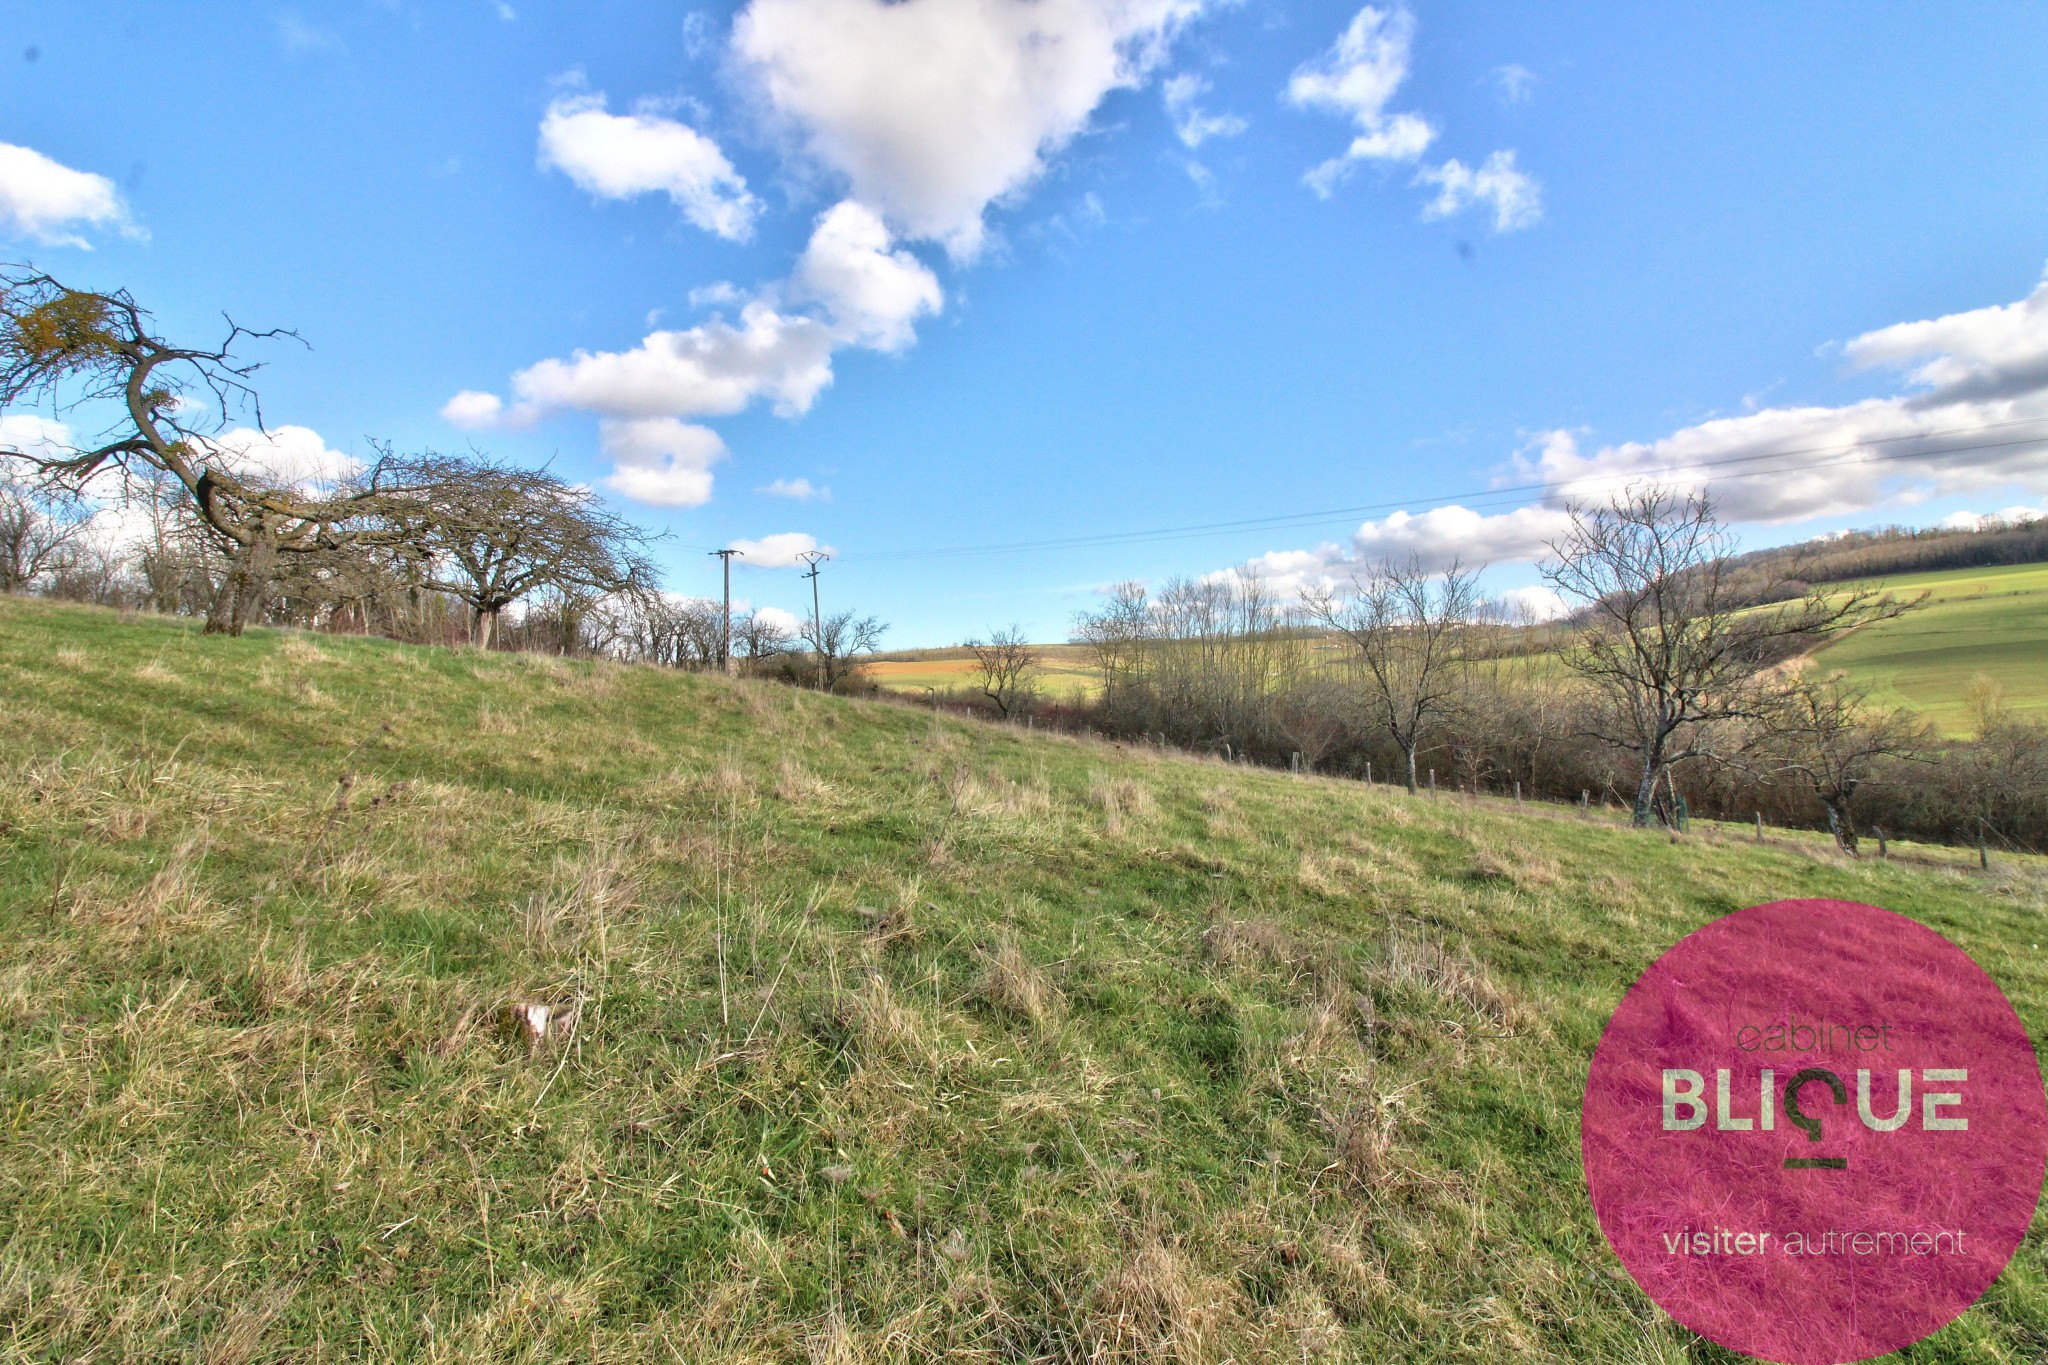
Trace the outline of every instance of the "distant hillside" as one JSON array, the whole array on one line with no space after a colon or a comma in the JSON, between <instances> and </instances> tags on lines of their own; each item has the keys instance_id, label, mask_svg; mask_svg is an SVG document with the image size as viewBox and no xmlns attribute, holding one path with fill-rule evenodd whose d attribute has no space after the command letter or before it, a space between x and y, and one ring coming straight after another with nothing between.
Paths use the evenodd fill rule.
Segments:
<instances>
[{"instance_id":1,"label":"distant hillside","mask_svg":"<svg viewBox=\"0 0 2048 1365\"><path fill-rule=\"evenodd\" d=\"M1736 557L1733 566L1737 583L1752 583L1751 600L1760 602L1797 594L1800 584L1831 583L1951 570L2048 563L2048 520L2037 519L2009 525L1993 525L1979 529L1879 528L1750 552ZM1783 582L1791 584L1770 592L1766 586Z\"/></svg>"},{"instance_id":2,"label":"distant hillside","mask_svg":"<svg viewBox=\"0 0 2048 1365\"><path fill-rule=\"evenodd\" d=\"M1871 686L1880 703L1909 706L1926 714L1950 734L1968 732L1967 693L1975 679L1983 676L1999 687L2014 712L2048 719L2048 564L2028 564L1887 576L1882 586L1904 597L1928 593L1928 603L1907 615L1851 634L1820 650L1817 660Z\"/></svg>"},{"instance_id":3,"label":"distant hillside","mask_svg":"<svg viewBox=\"0 0 2048 1365\"><path fill-rule=\"evenodd\" d=\"M0 600L0 1299L8 1359L61 1361L820 1362L1681 1362L1725 1359L1655 1310L1613 1257L1583 1194L1577 1118L1591 1047L1629 983L1672 942L1737 906L1786 896L1853 897L1912 915L1956 939L1990 971L2038 1038L2048 1031L2048 864L1895 843L1893 859L1841 860L1820 836L1708 826L1684 837L1626 831L1608 815L1398 792L967 722L913 707L663 669L252 630L245 639L200 638L193 623L8 598ZM1997 1284L1914 1362L2033 1362L2048 1356L2048 1211Z\"/></svg>"}]
</instances>

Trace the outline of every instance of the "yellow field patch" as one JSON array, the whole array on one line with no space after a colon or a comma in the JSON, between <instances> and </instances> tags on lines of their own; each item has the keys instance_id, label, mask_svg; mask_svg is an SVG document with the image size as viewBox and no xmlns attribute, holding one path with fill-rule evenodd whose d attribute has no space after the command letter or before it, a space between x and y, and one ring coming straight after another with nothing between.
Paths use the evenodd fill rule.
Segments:
<instances>
[{"instance_id":1,"label":"yellow field patch","mask_svg":"<svg viewBox=\"0 0 2048 1365\"><path fill-rule=\"evenodd\" d=\"M878 685L889 690L909 694L953 690L978 694L979 686L974 659L966 650L956 649L896 652L866 663L865 669ZM1043 661L1033 677L1040 696L1061 701L1078 692L1084 700L1100 693L1100 679L1081 648L1073 646L1043 645Z\"/></svg>"}]
</instances>

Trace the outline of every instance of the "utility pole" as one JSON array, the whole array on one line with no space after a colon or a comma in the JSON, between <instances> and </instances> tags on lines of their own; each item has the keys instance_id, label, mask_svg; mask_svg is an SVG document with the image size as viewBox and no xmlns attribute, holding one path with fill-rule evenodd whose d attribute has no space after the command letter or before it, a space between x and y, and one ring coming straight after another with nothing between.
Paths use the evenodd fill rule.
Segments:
<instances>
[{"instance_id":1,"label":"utility pole","mask_svg":"<svg viewBox=\"0 0 2048 1365\"><path fill-rule=\"evenodd\" d=\"M723 574L723 607L720 658L721 671L729 676L733 671L731 651L731 617L730 562L732 557L744 553L735 549L728 548L708 552L721 558Z\"/></svg>"},{"instance_id":2,"label":"utility pole","mask_svg":"<svg viewBox=\"0 0 2048 1365\"><path fill-rule=\"evenodd\" d=\"M821 551L812 550L801 553L798 557L809 566L808 572L801 576L810 580L813 588L814 608L814 632L813 639L814 651L817 657L818 679L818 691L826 690L826 665L818 582L821 571L821 564L831 556Z\"/></svg>"}]
</instances>

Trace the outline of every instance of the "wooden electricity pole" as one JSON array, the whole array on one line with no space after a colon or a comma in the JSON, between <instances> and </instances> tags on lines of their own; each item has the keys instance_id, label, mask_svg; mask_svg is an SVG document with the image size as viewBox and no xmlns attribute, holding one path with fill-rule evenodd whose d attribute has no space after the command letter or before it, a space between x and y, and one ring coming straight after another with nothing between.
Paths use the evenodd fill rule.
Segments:
<instances>
[{"instance_id":1,"label":"wooden electricity pole","mask_svg":"<svg viewBox=\"0 0 2048 1365\"><path fill-rule=\"evenodd\" d=\"M821 564L830 556L821 551L813 550L804 552L798 556L810 567L803 576L811 581L813 589L814 609L814 626L813 645L817 657L818 679L818 690L826 691L826 672L825 643L822 631L822 620L819 599L818 579L821 572Z\"/></svg>"},{"instance_id":2,"label":"wooden electricity pole","mask_svg":"<svg viewBox=\"0 0 2048 1365\"><path fill-rule=\"evenodd\" d=\"M730 562L732 557L744 553L735 549L728 548L708 552L721 558L723 575L723 595L722 628L720 647L720 669L729 676L733 671L731 651L731 617Z\"/></svg>"}]
</instances>

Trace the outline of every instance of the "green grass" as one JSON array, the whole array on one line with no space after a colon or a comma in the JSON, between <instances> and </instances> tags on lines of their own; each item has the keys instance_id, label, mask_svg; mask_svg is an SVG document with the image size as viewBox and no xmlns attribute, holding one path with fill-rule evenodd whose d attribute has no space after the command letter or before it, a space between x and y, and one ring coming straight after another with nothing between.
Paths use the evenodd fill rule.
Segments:
<instances>
[{"instance_id":1,"label":"green grass","mask_svg":"<svg viewBox=\"0 0 2048 1365\"><path fill-rule=\"evenodd\" d=\"M1982 674L2000 685L2016 713L2048 720L2048 565L2023 565L1909 575L1885 580L1884 586L1903 596L1929 591L1928 604L1904 617L1856 632L1822 650L1816 658L1826 667L1840 669L1871 688L1877 701L1922 711L1948 734L1968 733L1966 694L1973 679Z\"/></svg>"},{"instance_id":2,"label":"green grass","mask_svg":"<svg viewBox=\"0 0 2048 1365\"><path fill-rule=\"evenodd\" d=\"M1848 864L1816 837L1702 828L1679 842L1592 819L1223 766L714 677L263 632L206 640L183 624L0 599L0 1350L18 1360L709 1361L1003 1359L1723 1362L1656 1311L1622 1273L1590 1215L1580 1178L1576 1114L1592 1043L1631 979L1686 931L1742 905L1792 895L1855 897L1911 914L1956 939L1993 974L2038 1036L2048 1025L2042 864L2001 858L1987 876L1945 849ZM2048 1217L1984 1300L1907 1360L2033 1362L2048 1354ZM576 1010L573 1033L530 1047L505 1015L521 1002Z\"/></svg>"}]
</instances>

